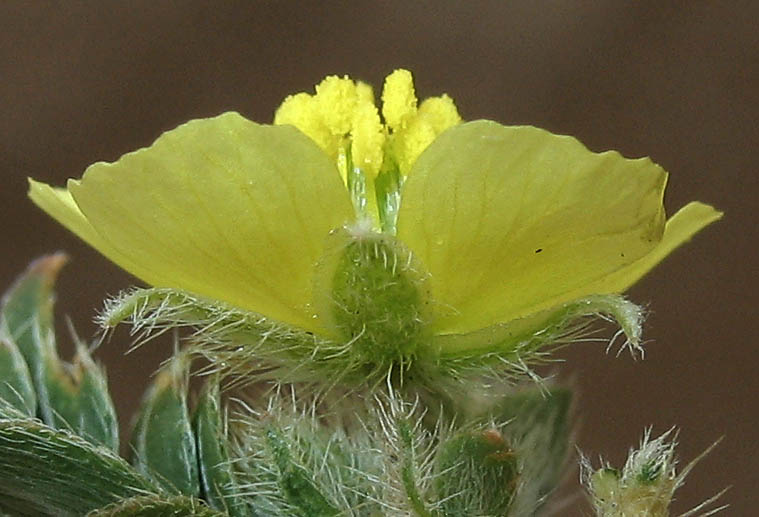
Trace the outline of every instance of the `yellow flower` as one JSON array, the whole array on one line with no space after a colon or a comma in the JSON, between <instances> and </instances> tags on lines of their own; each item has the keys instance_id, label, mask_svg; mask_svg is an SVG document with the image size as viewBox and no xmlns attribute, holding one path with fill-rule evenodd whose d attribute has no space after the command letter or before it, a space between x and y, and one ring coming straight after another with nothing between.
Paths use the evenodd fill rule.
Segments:
<instances>
[{"instance_id":1,"label":"yellow flower","mask_svg":"<svg viewBox=\"0 0 759 517\"><path fill-rule=\"evenodd\" d=\"M366 351L383 346L382 340L401 355L418 356L423 349L441 353L495 345L525 330L532 332L576 300L624 291L678 246L722 214L706 204L691 202L666 221L662 200L667 174L648 158L627 160L616 152L592 153L573 137L554 135L537 127L507 127L491 121L460 122L454 103L445 95L418 104L409 72L398 70L388 77L382 97L383 124L369 87L346 78L328 77L314 93L289 96L276 113L274 125L258 125L235 113L189 122L160 136L152 146L127 154L114 163L95 163L63 190L30 180L30 198L45 211L113 261L150 285L184 290L331 340L354 344L371 335Z\"/></svg>"}]
</instances>

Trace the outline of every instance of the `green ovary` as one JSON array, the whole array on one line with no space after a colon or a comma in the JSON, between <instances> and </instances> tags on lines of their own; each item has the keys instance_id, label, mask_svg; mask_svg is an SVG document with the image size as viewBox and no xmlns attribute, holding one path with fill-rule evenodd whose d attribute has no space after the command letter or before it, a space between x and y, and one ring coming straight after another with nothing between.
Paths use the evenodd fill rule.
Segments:
<instances>
[{"instance_id":1,"label":"green ovary","mask_svg":"<svg viewBox=\"0 0 759 517\"><path fill-rule=\"evenodd\" d=\"M422 338L427 301L423 277L414 267L409 254L397 241L387 235L371 234L365 236L355 237L346 243L336 265L332 286L332 312L334 324L342 335L351 345L351 349L364 363L380 363L401 362L413 356Z\"/></svg>"}]
</instances>

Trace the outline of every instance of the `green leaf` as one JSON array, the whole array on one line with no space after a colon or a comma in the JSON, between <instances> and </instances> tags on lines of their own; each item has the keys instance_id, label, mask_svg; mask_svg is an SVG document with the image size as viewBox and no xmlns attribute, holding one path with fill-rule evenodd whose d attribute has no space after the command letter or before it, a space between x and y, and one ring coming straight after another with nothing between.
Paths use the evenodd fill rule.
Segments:
<instances>
[{"instance_id":1,"label":"green leaf","mask_svg":"<svg viewBox=\"0 0 759 517\"><path fill-rule=\"evenodd\" d=\"M77 342L77 351L73 365L66 364L51 356L46 358L45 379L49 402L54 411L53 423L56 428L68 429L95 444L106 446L117 452L119 448L118 425L116 412L109 394L105 371L93 361L86 346L82 342Z\"/></svg>"},{"instance_id":2,"label":"green leaf","mask_svg":"<svg viewBox=\"0 0 759 517\"><path fill-rule=\"evenodd\" d=\"M68 432L53 429L33 419L9 419L0 421L0 510L7 511L15 515L46 515L58 517L81 516L92 510L125 498L161 491L140 475L112 451L103 447L94 446L85 440Z\"/></svg>"},{"instance_id":3,"label":"green leaf","mask_svg":"<svg viewBox=\"0 0 759 517\"><path fill-rule=\"evenodd\" d=\"M0 400L17 409L27 416L33 417L36 413L36 394L34 390L31 377L26 363L17 346L0 332Z\"/></svg>"},{"instance_id":4,"label":"green leaf","mask_svg":"<svg viewBox=\"0 0 759 517\"><path fill-rule=\"evenodd\" d=\"M77 353L73 366L61 361L58 355L53 323L54 285L58 272L67 258L61 253L40 258L34 262L4 297L2 312L2 332L7 335L11 345L15 343L26 361L36 394L39 414L45 423L55 428L67 429L97 444L107 446L117 452L119 446L117 417L108 390L105 374L93 361L86 347L77 341ZM20 395L23 391L23 380L16 380L22 385L13 387Z\"/></svg>"},{"instance_id":5,"label":"green leaf","mask_svg":"<svg viewBox=\"0 0 759 517\"><path fill-rule=\"evenodd\" d=\"M426 410L416 401L412 403L402 399L398 393L392 391L386 398L374 398L374 412L377 424L376 433L370 440L374 442L368 449L374 451L379 458L378 472L368 472L365 477L373 482L377 495L370 496L372 499L383 502L389 497L398 515L406 515L420 517L437 517L431 483L435 479L434 465L436 445L438 438L438 432L444 424L441 419L431 425L427 425L425 416Z\"/></svg>"},{"instance_id":6,"label":"green leaf","mask_svg":"<svg viewBox=\"0 0 759 517\"><path fill-rule=\"evenodd\" d=\"M275 516L384 516L389 504L386 500L386 490L391 490L384 471L383 455L379 452L383 445L372 439L372 432L357 422L367 422L362 401L353 399L344 413L328 403L314 402L314 394L284 390L288 393L273 393L250 406L242 402L238 410L231 414L229 448L238 482L244 489L239 493L251 504L248 515Z\"/></svg>"},{"instance_id":7,"label":"green leaf","mask_svg":"<svg viewBox=\"0 0 759 517\"><path fill-rule=\"evenodd\" d=\"M186 395L188 370L187 360L183 355L173 359L158 375L144 398L132 439L135 465L138 471L146 475L170 492L197 497L200 491L196 444L188 412Z\"/></svg>"},{"instance_id":8,"label":"green leaf","mask_svg":"<svg viewBox=\"0 0 759 517\"><path fill-rule=\"evenodd\" d=\"M339 510L330 502L314 483L314 474L310 472L302 465L294 460L290 445L280 431L271 426L266 430L266 441L278 473L277 479L280 491L283 497L295 511L295 515L306 517L332 517L340 514Z\"/></svg>"},{"instance_id":9,"label":"green leaf","mask_svg":"<svg viewBox=\"0 0 759 517\"><path fill-rule=\"evenodd\" d=\"M250 510L246 508L243 500L236 494L239 490L226 445L227 439L225 425L221 410L218 382L215 378L208 382L198 402L194 416L194 426L197 442L198 460L202 493L204 498L212 508L226 511L230 517L243 517L250 514Z\"/></svg>"},{"instance_id":10,"label":"green leaf","mask_svg":"<svg viewBox=\"0 0 759 517\"><path fill-rule=\"evenodd\" d=\"M226 515L209 508L197 499L181 496L169 497L143 496L141 497L134 497L91 512L86 517L181 517L185 516L208 517L222 517Z\"/></svg>"},{"instance_id":11,"label":"green leaf","mask_svg":"<svg viewBox=\"0 0 759 517\"><path fill-rule=\"evenodd\" d=\"M2 325L9 337L17 346L27 363L39 402L38 410L44 421L50 424L54 422L54 412L49 403L45 381L45 358L51 356L57 358L53 325L53 313L54 297L53 288L57 274L66 261L66 256L61 253L42 257L33 262L24 274L19 277L3 298L0 314Z\"/></svg>"}]
</instances>

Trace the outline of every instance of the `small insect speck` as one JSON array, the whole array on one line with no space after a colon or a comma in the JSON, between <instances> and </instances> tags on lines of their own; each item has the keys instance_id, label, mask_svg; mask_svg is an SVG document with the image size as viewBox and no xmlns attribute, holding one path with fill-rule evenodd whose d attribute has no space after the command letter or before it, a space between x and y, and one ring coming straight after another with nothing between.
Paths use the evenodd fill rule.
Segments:
<instances>
[{"instance_id":1,"label":"small insect speck","mask_svg":"<svg viewBox=\"0 0 759 517\"><path fill-rule=\"evenodd\" d=\"M535 251L536 254L541 252L544 250L541 248L537 248Z\"/></svg>"}]
</instances>

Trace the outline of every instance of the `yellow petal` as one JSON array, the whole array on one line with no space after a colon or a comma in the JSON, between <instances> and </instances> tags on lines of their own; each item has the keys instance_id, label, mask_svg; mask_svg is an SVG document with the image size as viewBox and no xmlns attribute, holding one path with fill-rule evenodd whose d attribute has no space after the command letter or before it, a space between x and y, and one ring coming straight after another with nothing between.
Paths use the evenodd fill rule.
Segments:
<instances>
[{"instance_id":1,"label":"yellow petal","mask_svg":"<svg viewBox=\"0 0 759 517\"><path fill-rule=\"evenodd\" d=\"M85 225L72 223L67 225L121 266L153 286L183 289L307 329L319 329L312 317L312 275L329 231L350 221L353 213L350 200L334 165L310 139L291 126L260 126L232 112L215 118L192 121L162 135L151 147L125 155L115 163L97 163L88 168L81 180L69 180L69 191L97 237ZM56 216L51 202L39 203ZM65 217L78 221L69 211Z\"/></svg>"},{"instance_id":2,"label":"yellow petal","mask_svg":"<svg viewBox=\"0 0 759 517\"><path fill-rule=\"evenodd\" d=\"M131 263L128 259L113 248L106 240L102 239L82 213L68 190L61 188L55 188L29 178L29 196L32 201L69 230L77 235L91 246L99 250L105 255L112 258L116 262L120 264ZM118 261L114 257L119 257Z\"/></svg>"},{"instance_id":3,"label":"yellow petal","mask_svg":"<svg viewBox=\"0 0 759 517\"><path fill-rule=\"evenodd\" d=\"M622 292L634 284L675 249L690 240L691 237L705 227L721 218L723 213L706 204L698 202L690 202L668 219L662 239L651 252L629 265L605 277L592 286L588 287L598 293L605 293Z\"/></svg>"},{"instance_id":4,"label":"yellow petal","mask_svg":"<svg viewBox=\"0 0 759 517\"><path fill-rule=\"evenodd\" d=\"M439 333L464 333L537 313L594 292L585 289L649 253L660 241L664 228L664 211L661 202L667 174L648 159L626 160L616 152L592 153L573 137L557 136L535 127L508 127L484 120L454 126L439 136L415 162L402 192L397 235L413 251L431 274L431 291L440 315L434 325Z\"/></svg>"}]
</instances>

